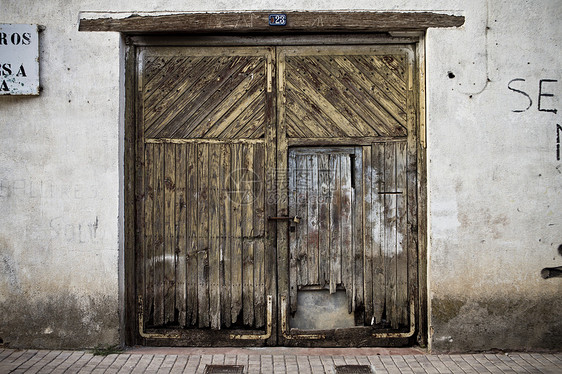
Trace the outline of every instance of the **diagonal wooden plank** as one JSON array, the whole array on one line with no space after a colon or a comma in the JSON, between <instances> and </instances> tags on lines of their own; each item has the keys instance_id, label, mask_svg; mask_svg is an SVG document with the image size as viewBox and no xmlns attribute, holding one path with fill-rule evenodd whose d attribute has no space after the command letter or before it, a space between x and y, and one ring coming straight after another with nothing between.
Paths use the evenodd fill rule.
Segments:
<instances>
[{"instance_id":1,"label":"diagonal wooden plank","mask_svg":"<svg viewBox=\"0 0 562 374\"><path fill-rule=\"evenodd\" d=\"M289 127L287 137L329 137L334 134L345 136L345 132L341 131L335 126L330 126L332 120L322 115L321 110L311 101L309 97L289 84L285 109L286 109L286 116L291 119L296 119L286 123ZM308 134L305 136L294 136L298 134Z\"/></svg>"},{"instance_id":2,"label":"diagonal wooden plank","mask_svg":"<svg viewBox=\"0 0 562 374\"><path fill-rule=\"evenodd\" d=\"M346 118L336 113L335 118L324 114L325 107L332 111L336 110L325 98L315 95L309 95L309 92L315 90L313 87L301 82L298 76L292 76L286 82L287 87L286 106L299 105L304 110L306 114L303 118L307 120L307 126L312 127L311 130L314 133L326 133L330 136L339 137L349 137L358 136L361 134L354 128L351 129L345 126L350 122ZM297 110L295 114L298 118L300 117ZM296 106L291 108L295 110Z\"/></svg>"},{"instance_id":3,"label":"diagonal wooden plank","mask_svg":"<svg viewBox=\"0 0 562 374\"><path fill-rule=\"evenodd\" d=\"M354 86L366 94L369 99L364 101L364 105L376 116L380 118L390 120L390 123L398 122L401 126L406 127L406 116L405 107L396 103L399 99L392 100L392 95L398 97L402 95L399 88L379 83L383 82L381 77L378 83L374 83L367 75L376 75L376 73L364 71L360 69L352 62L353 58L369 59L369 56L350 56L350 58L340 57L334 58L333 63L335 64L334 69L344 69L348 74L348 78L352 81ZM401 131L400 128L390 133Z\"/></svg>"},{"instance_id":4,"label":"diagonal wooden plank","mask_svg":"<svg viewBox=\"0 0 562 374\"><path fill-rule=\"evenodd\" d=\"M231 100L236 101L236 97L241 97L244 88L249 88L250 84L259 80L251 78L257 74L260 69L260 59L247 57L243 58L233 57L232 62L222 71L217 73L216 82L212 85L205 88L200 96L192 102L192 108L186 112L180 112L170 121L169 130L172 137L191 138L199 138L208 128L208 124L213 124L218 119L213 116L222 115L221 110L227 110ZM224 107L216 108L227 98Z\"/></svg>"},{"instance_id":5,"label":"diagonal wooden plank","mask_svg":"<svg viewBox=\"0 0 562 374\"><path fill-rule=\"evenodd\" d=\"M224 139L235 138L249 138L252 133L261 127L263 132L265 127L264 123L255 120L259 112L265 112L265 95L263 92L263 86L260 90L257 84L254 89L241 96L239 100L231 106L225 114L219 120L215 120L212 127L201 136L207 138L220 138Z\"/></svg>"},{"instance_id":6,"label":"diagonal wooden plank","mask_svg":"<svg viewBox=\"0 0 562 374\"><path fill-rule=\"evenodd\" d=\"M166 119L170 114L180 110L190 103L193 98L200 92L210 79L211 71L216 68L217 64L225 63L225 58L207 57L201 59L193 68L187 76L180 80L174 91L169 95L164 97L162 93L157 90L151 95L150 100L145 106L151 110L145 109L145 132L148 137L153 137L159 130L163 126L167 123Z\"/></svg>"},{"instance_id":7,"label":"diagonal wooden plank","mask_svg":"<svg viewBox=\"0 0 562 374\"><path fill-rule=\"evenodd\" d=\"M326 95L323 93L328 92L331 88L318 79L313 75L307 72L308 69L305 63L298 57L292 57L287 60L291 62L287 66L287 83L296 89L297 88L306 95L316 104L318 108L324 115L329 117L348 136L362 136L362 131L356 127L355 120L362 121L347 110L350 109L341 103L341 99L336 95Z\"/></svg>"},{"instance_id":8,"label":"diagonal wooden plank","mask_svg":"<svg viewBox=\"0 0 562 374\"><path fill-rule=\"evenodd\" d=\"M406 68L404 62L404 55L384 54L386 55L378 55L374 62L374 63L380 71L384 71L386 79L393 85L400 86L406 83L406 78L405 74Z\"/></svg>"},{"instance_id":9,"label":"diagonal wooden plank","mask_svg":"<svg viewBox=\"0 0 562 374\"><path fill-rule=\"evenodd\" d=\"M248 77L237 85L230 88L230 92L225 98L217 98L216 106L210 109L209 113L201 116L201 120L196 124L196 119L193 120L196 127L194 131L187 136L192 138L203 137L209 138L214 133L221 133L227 128L232 125L232 121L239 117L245 111L249 105L259 97L264 104L265 98L264 90L265 80L258 78L253 78L255 71L260 69L259 65L252 71L248 72ZM241 127L247 125L243 123L238 125ZM263 111L266 105L261 106Z\"/></svg>"},{"instance_id":10,"label":"diagonal wooden plank","mask_svg":"<svg viewBox=\"0 0 562 374\"><path fill-rule=\"evenodd\" d=\"M326 68L324 60L333 60L333 56L306 56L299 65L299 71L303 77L311 82L318 88L315 94L324 96L337 110L348 118L363 136L375 136L379 135L374 126L370 124L372 121L365 111L362 110L365 99L361 100L354 96L348 87L341 82L346 78L346 73L341 71Z\"/></svg>"},{"instance_id":11,"label":"diagonal wooden plank","mask_svg":"<svg viewBox=\"0 0 562 374\"><path fill-rule=\"evenodd\" d=\"M160 136L172 137L177 128L185 124L180 120L183 118L188 120L195 113L197 113L199 109L211 95L228 81L230 76L235 75L242 69L238 61L243 58L239 57L232 58L228 57L214 57L212 58L206 58L206 62L203 74L197 74L198 78L195 82L188 90L184 92L172 103L167 103L159 116L148 119L148 124L147 137L155 137L159 133L164 132ZM168 123L175 121L167 130ZM173 121L178 116L179 120ZM216 79L221 79L218 83ZM149 128L154 126L155 129Z\"/></svg>"},{"instance_id":12,"label":"diagonal wooden plank","mask_svg":"<svg viewBox=\"0 0 562 374\"><path fill-rule=\"evenodd\" d=\"M352 67L347 57L339 56L331 56L319 58L319 66L323 71L323 73L332 75L332 83L345 97L349 102L353 104L354 109L364 120L378 135L393 136L400 136L405 135L406 131L405 113L403 109L394 107L386 108L378 102L377 96L380 96L380 92L376 91L372 85L366 85L364 80L357 70L348 70L343 66ZM366 133L364 135L374 135Z\"/></svg>"},{"instance_id":13,"label":"diagonal wooden plank","mask_svg":"<svg viewBox=\"0 0 562 374\"><path fill-rule=\"evenodd\" d=\"M165 110L183 94L189 91L191 87L199 81L205 72L206 66L210 67L206 59L199 57L189 57L179 61L172 71L162 74L161 79L152 86L143 86L143 102L145 109L145 113L148 123L152 123Z\"/></svg>"},{"instance_id":14,"label":"diagonal wooden plank","mask_svg":"<svg viewBox=\"0 0 562 374\"><path fill-rule=\"evenodd\" d=\"M158 100L155 96L167 97L170 92L174 90L177 83L182 82L185 78L184 74L193 66L191 59L183 57L167 57L166 64L156 71L146 73L143 82L143 93L145 106L151 109Z\"/></svg>"},{"instance_id":15,"label":"diagonal wooden plank","mask_svg":"<svg viewBox=\"0 0 562 374\"><path fill-rule=\"evenodd\" d=\"M349 60L363 73L363 76L370 80L376 91L385 94L398 108L405 108L406 104L406 86L397 82L394 84L389 83L385 73L380 71L374 63L376 61L376 56L348 56Z\"/></svg>"}]
</instances>

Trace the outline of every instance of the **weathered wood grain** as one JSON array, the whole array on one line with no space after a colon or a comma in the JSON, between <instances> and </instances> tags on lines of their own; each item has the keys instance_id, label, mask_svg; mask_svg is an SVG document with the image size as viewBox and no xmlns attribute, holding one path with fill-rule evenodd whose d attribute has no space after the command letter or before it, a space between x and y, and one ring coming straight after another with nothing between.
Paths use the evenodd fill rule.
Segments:
<instances>
[{"instance_id":1,"label":"weathered wood grain","mask_svg":"<svg viewBox=\"0 0 562 374\"><path fill-rule=\"evenodd\" d=\"M168 145L162 145L164 156L164 240L164 252L163 256L164 274L164 323L171 323L175 322L176 270L176 237L175 233L176 229L175 208L175 173L176 145L170 144Z\"/></svg>"},{"instance_id":2,"label":"weathered wood grain","mask_svg":"<svg viewBox=\"0 0 562 374\"><path fill-rule=\"evenodd\" d=\"M221 291L220 282L221 264L220 231L220 218L219 211L221 203L219 199L220 193L219 189L220 185L220 145L209 145L209 183L209 247L209 281L208 285L209 291L209 303L210 325L212 329L217 330L221 329Z\"/></svg>"},{"instance_id":3,"label":"weathered wood grain","mask_svg":"<svg viewBox=\"0 0 562 374\"><path fill-rule=\"evenodd\" d=\"M329 162L330 172L332 182L330 192L330 288L330 293L335 293L337 285L341 283L341 252L342 248L341 225L341 187L340 158L336 156L331 155Z\"/></svg>"},{"instance_id":4,"label":"weathered wood grain","mask_svg":"<svg viewBox=\"0 0 562 374\"><path fill-rule=\"evenodd\" d=\"M265 196L264 192L265 186L265 144L259 144L254 146L254 159L253 180L252 184L253 190L253 200L254 204L253 208L254 252L254 304L253 304L255 323L255 327L260 328L264 326L266 321L265 269Z\"/></svg>"},{"instance_id":5,"label":"weathered wood grain","mask_svg":"<svg viewBox=\"0 0 562 374\"><path fill-rule=\"evenodd\" d=\"M243 268L242 272L243 286L242 292L243 304L243 320L245 325L253 326L254 320L254 239L254 219L253 221L254 199L253 183L254 177L254 147L251 145L244 145L242 156L242 181L241 185L242 203L241 209L242 243L242 254Z\"/></svg>"},{"instance_id":6,"label":"weathered wood grain","mask_svg":"<svg viewBox=\"0 0 562 374\"><path fill-rule=\"evenodd\" d=\"M175 174L175 220L176 224L175 237L176 248L175 252L176 270L175 275L176 289L175 302L178 313L178 322L181 327L186 327L187 299L187 291L186 287L187 273L187 191L186 187L187 169L187 144L176 145L175 163L176 167Z\"/></svg>"},{"instance_id":7,"label":"weathered wood grain","mask_svg":"<svg viewBox=\"0 0 562 374\"><path fill-rule=\"evenodd\" d=\"M231 260L232 272L231 276L232 280L231 297L232 297L231 316L232 323L236 323L242 310L242 270L243 266L242 259L242 190L243 175L242 173L243 149L243 145L239 144L233 144L232 147L231 197L232 205L232 225L231 229L232 235L232 256Z\"/></svg>"},{"instance_id":8,"label":"weathered wood grain","mask_svg":"<svg viewBox=\"0 0 562 374\"><path fill-rule=\"evenodd\" d=\"M320 32L364 32L418 30L424 30L431 27L458 27L464 24L464 17L449 14L430 12L286 12L288 19L288 25L282 28L270 27L268 19L269 13L263 12L225 12L223 13L186 13L163 15L140 15L132 14L127 17L114 18L106 15L93 13L82 13L79 23L79 31L113 31L125 33L178 32L198 33L221 32L257 32L261 33Z\"/></svg>"},{"instance_id":9,"label":"weathered wood grain","mask_svg":"<svg viewBox=\"0 0 562 374\"><path fill-rule=\"evenodd\" d=\"M144 315L151 316L154 305L155 275L155 268L156 246L154 230L154 218L156 183L154 169L154 145L147 144L145 150L145 159L144 172L145 182L144 219L145 260L144 277Z\"/></svg>"},{"instance_id":10,"label":"weathered wood grain","mask_svg":"<svg viewBox=\"0 0 562 374\"><path fill-rule=\"evenodd\" d=\"M341 190L341 205L340 209L341 235L341 284L345 287L348 303L348 313L353 312L353 272L354 268L353 247L353 229L352 225L353 215L353 194L351 182L351 154L344 154L340 156Z\"/></svg>"},{"instance_id":11,"label":"weathered wood grain","mask_svg":"<svg viewBox=\"0 0 562 374\"><path fill-rule=\"evenodd\" d=\"M365 254L363 237L364 233L363 218L363 200L364 196L363 191L363 181L364 177L363 170L363 151L362 147L353 147L352 169L352 215L352 234L353 238L352 245L352 276L353 280L352 304L352 308L355 318L355 324L360 326L364 325L364 258Z\"/></svg>"},{"instance_id":12,"label":"weathered wood grain","mask_svg":"<svg viewBox=\"0 0 562 374\"><path fill-rule=\"evenodd\" d=\"M406 142L396 143L396 191L401 193L396 196L396 207L397 215L396 230L397 234L396 247L396 306L397 310L396 317L399 325L407 325L409 316L408 261L408 243L407 208L408 198L406 160Z\"/></svg>"},{"instance_id":13,"label":"weathered wood grain","mask_svg":"<svg viewBox=\"0 0 562 374\"><path fill-rule=\"evenodd\" d=\"M386 298L386 315L388 320L393 328L398 328L398 320L397 315L398 311L396 303L397 291L397 275L396 271L397 267L397 206L396 202L397 198L396 191L396 142L385 146L384 160L385 164L384 175L385 181L384 202L384 246L383 244ZM385 192L391 192L390 194Z\"/></svg>"},{"instance_id":14,"label":"weathered wood grain","mask_svg":"<svg viewBox=\"0 0 562 374\"><path fill-rule=\"evenodd\" d=\"M306 175L308 197L307 202L307 220L302 223L307 225L307 245L308 267L307 265L308 279L306 284L311 285L316 285L319 283L318 278L319 262L318 264L319 252L318 201L319 193L318 185L318 155L311 155L306 158L307 177Z\"/></svg>"},{"instance_id":15,"label":"weathered wood grain","mask_svg":"<svg viewBox=\"0 0 562 374\"><path fill-rule=\"evenodd\" d=\"M288 266L289 300L291 314L292 313L296 312L297 303L298 281L298 265L297 263L299 247L299 235L297 235L297 231L302 229L293 223L290 224L296 229L291 229L288 234L289 240L289 262ZM297 215L298 192L297 187L297 158L295 152L290 152L288 158L288 211L289 217L296 217Z\"/></svg>"},{"instance_id":16,"label":"weathered wood grain","mask_svg":"<svg viewBox=\"0 0 562 374\"><path fill-rule=\"evenodd\" d=\"M187 149L186 153L187 175L186 185L187 215L187 235L186 239L187 259L187 304L186 325L196 325L198 320L198 293L199 289L198 284L198 256L197 252L198 248L197 229L199 224L197 203L198 189L198 165L197 161L198 151L198 144L186 144Z\"/></svg>"},{"instance_id":17,"label":"weathered wood grain","mask_svg":"<svg viewBox=\"0 0 562 374\"><path fill-rule=\"evenodd\" d=\"M232 146L228 144L220 144L220 163L219 161L220 172L218 184L219 188L219 215L220 219L219 223L220 229L220 248L222 268L220 277L221 289L221 320L223 325L228 328L231 324L231 301L232 297L231 293L232 275L232 239L231 200L232 196L231 191L231 181L232 177L231 172L231 152Z\"/></svg>"},{"instance_id":18,"label":"weathered wood grain","mask_svg":"<svg viewBox=\"0 0 562 374\"><path fill-rule=\"evenodd\" d=\"M323 287L329 283L330 277L330 206L329 202L330 192L329 154L320 154L318 157L318 228L318 241L319 255L318 260L319 264L318 285Z\"/></svg>"},{"instance_id":19,"label":"weathered wood grain","mask_svg":"<svg viewBox=\"0 0 562 374\"><path fill-rule=\"evenodd\" d=\"M164 150L162 145L154 147L155 164L154 162L155 184L154 221L153 227L154 243L155 250L154 255L154 325L161 325L165 322L164 309L164 285L165 279L164 258L165 254L164 249L164 159Z\"/></svg>"},{"instance_id":20,"label":"weathered wood grain","mask_svg":"<svg viewBox=\"0 0 562 374\"><path fill-rule=\"evenodd\" d=\"M371 212L368 213L371 218L372 245L371 249L373 265L373 315L375 319L375 323L381 323L386 305L386 291L384 243L384 195L381 193L386 190L385 179L385 152L385 143L374 143L372 146L371 159L371 179L372 183L371 194Z\"/></svg>"},{"instance_id":21,"label":"weathered wood grain","mask_svg":"<svg viewBox=\"0 0 562 374\"><path fill-rule=\"evenodd\" d=\"M200 144L197 148L197 177L198 181L197 198L197 213L198 217L197 234L197 268L198 290L198 327L202 328L209 327L210 322L209 307L209 145L205 144Z\"/></svg>"},{"instance_id":22,"label":"weathered wood grain","mask_svg":"<svg viewBox=\"0 0 562 374\"><path fill-rule=\"evenodd\" d=\"M373 195L373 166L371 160L371 146L361 146L362 156L361 172L363 185L362 188L362 217L363 239L363 255L364 279L363 290L364 288L365 325L371 325L374 318L373 309L374 305L373 291L373 287L375 279L374 274L373 232L374 226L378 224L372 203Z\"/></svg>"},{"instance_id":23,"label":"weathered wood grain","mask_svg":"<svg viewBox=\"0 0 562 374\"><path fill-rule=\"evenodd\" d=\"M308 161L307 155L303 155L297 154L295 170L296 176L296 210L295 215L299 217L301 222L296 225L297 241L296 253L297 273L297 285L308 285L309 256L308 251L308 220L309 222L308 207L309 191L308 176L311 172L307 169Z\"/></svg>"}]
</instances>

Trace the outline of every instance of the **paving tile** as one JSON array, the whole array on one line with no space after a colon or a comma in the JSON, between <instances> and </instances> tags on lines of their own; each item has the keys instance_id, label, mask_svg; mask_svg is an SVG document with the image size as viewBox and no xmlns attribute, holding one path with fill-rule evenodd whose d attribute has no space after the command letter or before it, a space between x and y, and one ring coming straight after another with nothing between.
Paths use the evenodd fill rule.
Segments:
<instances>
[{"instance_id":1,"label":"paving tile","mask_svg":"<svg viewBox=\"0 0 562 374\"><path fill-rule=\"evenodd\" d=\"M73 351L20 350L0 349L0 373L25 374L43 373L58 374L90 373L97 374L137 374L169 374L202 374L207 364L231 364L244 365L246 374L326 374L335 374L335 365L370 365L377 374L475 374L558 374L562 373L562 358L561 354L527 353L453 355L427 355L423 354L401 355L377 355L367 356L355 355L351 352L337 355L319 354L317 349L312 355L307 355L304 349L295 354L290 354L285 350L272 354L243 354L221 353L199 355L195 354L181 354L174 350L168 354L164 351L158 354L117 354L106 356L94 356L90 353Z\"/></svg>"},{"instance_id":2,"label":"paving tile","mask_svg":"<svg viewBox=\"0 0 562 374\"><path fill-rule=\"evenodd\" d=\"M103 374L114 374L119 372L126 362L127 362L131 355L127 354L119 354L106 370Z\"/></svg>"},{"instance_id":3,"label":"paving tile","mask_svg":"<svg viewBox=\"0 0 562 374\"><path fill-rule=\"evenodd\" d=\"M92 374L104 374L105 372L113 363L117 359L118 355L116 354L109 354L111 355L104 356L103 359L96 367L92 372Z\"/></svg>"}]
</instances>

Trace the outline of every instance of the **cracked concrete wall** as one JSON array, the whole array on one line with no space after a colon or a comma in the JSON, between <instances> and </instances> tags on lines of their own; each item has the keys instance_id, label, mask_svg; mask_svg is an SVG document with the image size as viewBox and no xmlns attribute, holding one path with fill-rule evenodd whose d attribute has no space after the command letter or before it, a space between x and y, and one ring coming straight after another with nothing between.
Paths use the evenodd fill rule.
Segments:
<instances>
[{"instance_id":1,"label":"cracked concrete wall","mask_svg":"<svg viewBox=\"0 0 562 374\"><path fill-rule=\"evenodd\" d=\"M457 29L429 29L426 41L429 220L429 298L430 342L434 351L459 351L497 349L561 348L562 329L561 278L541 279L540 269L562 265L562 259L555 250L561 243L562 165L556 150L560 140L562 80L560 55L562 4L558 1L470 1L366 0L340 1L276 0L205 2L130 0L118 2L103 0L50 1L37 6L36 1L0 2L0 23L37 23L47 27L40 37L41 83L43 90L39 97L0 97L0 289L0 340L14 347L78 348L119 342L121 223L122 137L120 39L115 33L78 33L78 11L338 10L451 10L466 17L466 25Z\"/></svg>"}]
</instances>

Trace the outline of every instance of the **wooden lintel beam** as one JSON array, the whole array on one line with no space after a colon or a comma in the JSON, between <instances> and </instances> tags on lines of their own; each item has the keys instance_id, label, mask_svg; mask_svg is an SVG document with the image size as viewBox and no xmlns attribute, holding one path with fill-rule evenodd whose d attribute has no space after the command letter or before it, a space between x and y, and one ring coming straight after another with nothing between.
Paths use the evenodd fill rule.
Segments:
<instances>
[{"instance_id":1,"label":"wooden lintel beam","mask_svg":"<svg viewBox=\"0 0 562 374\"><path fill-rule=\"evenodd\" d=\"M287 26L270 26L268 16L274 12L199 13L164 14L158 15L143 14L145 15L131 14L124 18L115 14L80 13L79 31L112 31L130 34L151 33L245 33L253 32L262 33L313 32L373 32L422 30L437 27L458 27L464 24L464 17L455 15L431 12L286 12L287 18Z\"/></svg>"}]
</instances>

